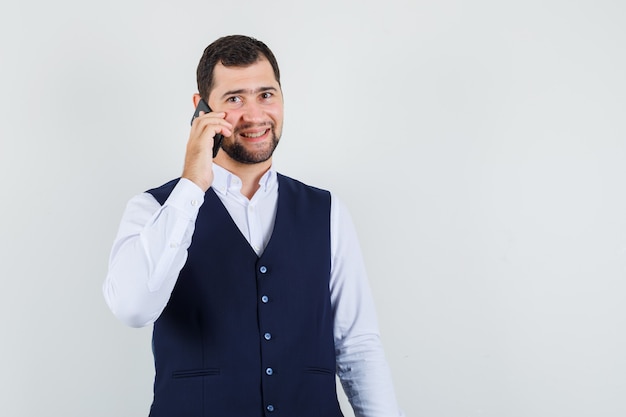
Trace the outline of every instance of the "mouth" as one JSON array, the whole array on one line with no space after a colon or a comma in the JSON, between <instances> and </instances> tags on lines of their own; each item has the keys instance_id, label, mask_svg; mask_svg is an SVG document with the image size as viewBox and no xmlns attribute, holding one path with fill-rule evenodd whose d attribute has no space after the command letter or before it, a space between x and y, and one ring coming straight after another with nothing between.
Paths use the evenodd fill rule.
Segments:
<instances>
[{"instance_id":1,"label":"mouth","mask_svg":"<svg viewBox=\"0 0 626 417\"><path fill-rule=\"evenodd\" d=\"M248 141L252 141L254 142L262 140L271 132L270 128L265 128L267 129L251 131L240 132L239 135L244 139Z\"/></svg>"},{"instance_id":2,"label":"mouth","mask_svg":"<svg viewBox=\"0 0 626 417\"><path fill-rule=\"evenodd\" d=\"M242 133L241 135L244 137L252 139L258 138L266 134L269 130L270 129L265 129L265 130L257 132L252 132Z\"/></svg>"}]
</instances>

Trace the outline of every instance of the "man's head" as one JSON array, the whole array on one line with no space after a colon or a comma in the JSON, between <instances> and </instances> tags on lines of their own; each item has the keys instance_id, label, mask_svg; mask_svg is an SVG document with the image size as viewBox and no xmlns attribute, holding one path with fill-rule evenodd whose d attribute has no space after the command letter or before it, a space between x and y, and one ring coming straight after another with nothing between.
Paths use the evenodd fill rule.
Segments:
<instances>
[{"instance_id":1,"label":"man's head","mask_svg":"<svg viewBox=\"0 0 626 417\"><path fill-rule=\"evenodd\" d=\"M230 35L218 39L212 43L205 49L197 68L197 78L198 90L201 97L207 100L211 91L214 86L214 74L215 66L220 63L226 67L246 67L256 62L260 59L265 58L270 63L276 80L280 86L280 74L278 64L271 50L262 42L256 39L242 35Z\"/></svg>"},{"instance_id":2,"label":"man's head","mask_svg":"<svg viewBox=\"0 0 626 417\"><path fill-rule=\"evenodd\" d=\"M213 111L226 113L225 120L233 125L233 135L224 138L222 145L223 152L219 152L215 159L223 166L233 168L232 163L247 164L269 163L282 134L283 114L283 100L278 67L275 57L266 45L256 39L239 35L234 35L221 38L214 42L205 49L197 70L199 93L193 98L196 106L201 97L207 102Z\"/></svg>"}]
</instances>

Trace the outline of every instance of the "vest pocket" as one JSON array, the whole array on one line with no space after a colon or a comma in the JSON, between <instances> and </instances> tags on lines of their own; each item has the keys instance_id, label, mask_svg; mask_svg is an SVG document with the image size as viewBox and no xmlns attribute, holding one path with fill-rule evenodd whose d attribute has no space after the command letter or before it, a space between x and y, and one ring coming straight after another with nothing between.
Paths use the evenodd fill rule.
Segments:
<instances>
[{"instance_id":1,"label":"vest pocket","mask_svg":"<svg viewBox=\"0 0 626 417\"><path fill-rule=\"evenodd\" d=\"M315 367L308 367L304 369L305 374L306 373L315 374L330 375L334 376L335 372L332 370L327 368Z\"/></svg>"},{"instance_id":2,"label":"vest pocket","mask_svg":"<svg viewBox=\"0 0 626 417\"><path fill-rule=\"evenodd\" d=\"M220 375L220 369L216 368L207 368L205 369L183 370L173 372L172 375L173 378L187 378L207 376L213 376Z\"/></svg>"}]
</instances>

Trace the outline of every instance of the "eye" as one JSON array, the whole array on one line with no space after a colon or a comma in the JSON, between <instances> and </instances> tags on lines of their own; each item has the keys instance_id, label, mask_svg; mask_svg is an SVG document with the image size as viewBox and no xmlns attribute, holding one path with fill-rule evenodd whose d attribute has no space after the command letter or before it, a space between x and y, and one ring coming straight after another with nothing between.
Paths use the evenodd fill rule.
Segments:
<instances>
[{"instance_id":1,"label":"eye","mask_svg":"<svg viewBox=\"0 0 626 417\"><path fill-rule=\"evenodd\" d=\"M264 92L261 94L261 98L265 100L267 100L273 97L273 93L269 92Z\"/></svg>"},{"instance_id":2,"label":"eye","mask_svg":"<svg viewBox=\"0 0 626 417\"><path fill-rule=\"evenodd\" d=\"M238 96L230 96L232 97L228 97L226 101L229 103L240 103L242 101L240 97Z\"/></svg>"}]
</instances>

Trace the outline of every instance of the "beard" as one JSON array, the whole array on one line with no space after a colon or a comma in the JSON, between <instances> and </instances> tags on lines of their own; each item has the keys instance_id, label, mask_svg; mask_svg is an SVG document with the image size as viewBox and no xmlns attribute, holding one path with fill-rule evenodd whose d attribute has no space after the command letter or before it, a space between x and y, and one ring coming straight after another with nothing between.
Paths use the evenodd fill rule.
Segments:
<instances>
[{"instance_id":1,"label":"beard","mask_svg":"<svg viewBox=\"0 0 626 417\"><path fill-rule=\"evenodd\" d=\"M253 144L249 147L244 146L244 144L233 139L238 135L236 131L231 138L224 138L221 148L231 159L243 164L254 164L264 162L270 159L279 142L280 138L275 131L275 125L269 126L270 132L270 141L256 144ZM242 127L247 129L247 126Z\"/></svg>"}]
</instances>

